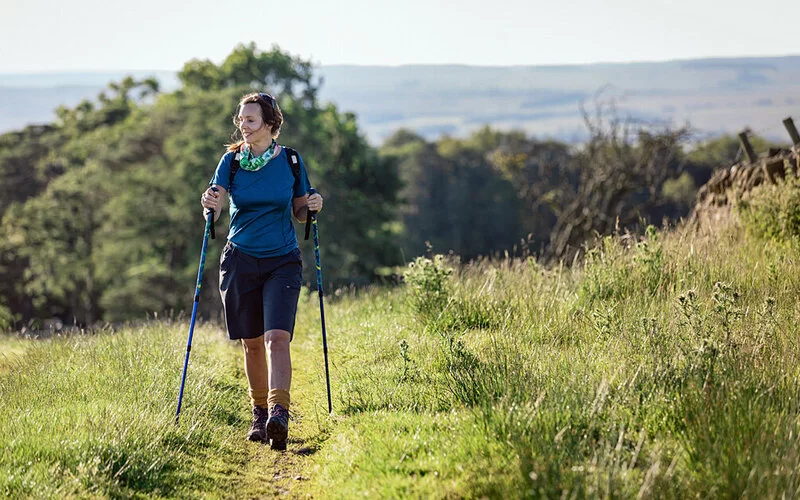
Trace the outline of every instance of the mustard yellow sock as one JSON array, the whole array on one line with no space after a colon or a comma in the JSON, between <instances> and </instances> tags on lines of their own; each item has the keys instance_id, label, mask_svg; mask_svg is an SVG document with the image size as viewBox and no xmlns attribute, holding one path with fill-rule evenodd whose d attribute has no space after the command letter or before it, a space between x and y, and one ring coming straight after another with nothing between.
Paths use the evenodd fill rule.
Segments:
<instances>
[{"instance_id":1,"label":"mustard yellow sock","mask_svg":"<svg viewBox=\"0 0 800 500\"><path fill-rule=\"evenodd\" d=\"M288 410L290 403L290 392L280 389L270 389L268 397L268 403L267 403L270 408L275 404L279 404Z\"/></svg>"},{"instance_id":2,"label":"mustard yellow sock","mask_svg":"<svg viewBox=\"0 0 800 500\"><path fill-rule=\"evenodd\" d=\"M251 401L252 406L260 406L263 408L267 408L268 403L268 399L270 392L268 389L249 389L249 394Z\"/></svg>"}]
</instances>

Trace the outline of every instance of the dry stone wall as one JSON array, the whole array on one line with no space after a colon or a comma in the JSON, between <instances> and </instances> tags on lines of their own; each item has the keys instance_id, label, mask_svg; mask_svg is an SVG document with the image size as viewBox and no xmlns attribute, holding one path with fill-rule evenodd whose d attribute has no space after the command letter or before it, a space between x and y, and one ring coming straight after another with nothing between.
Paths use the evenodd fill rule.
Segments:
<instances>
[{"instance_id":1,"label":"dry stone wall","mask_svg":"<svg viewBox=\"0 0 800 500\"><path fill-rule=\"evenodd\" d=\"M713 212L718 211L722 208L732 207L734 201L738 199L747 199L749 192L754 188L766 182L774 183L788 175L798 175L800 171L800 147L796 146L791 149L777 149L761 156L754 162L745 160L729 167L717 170L710 179L698 192L695 206L689 218L689 222L698 224L703 220L713 219Z\"/></svg>"}]
</instances>

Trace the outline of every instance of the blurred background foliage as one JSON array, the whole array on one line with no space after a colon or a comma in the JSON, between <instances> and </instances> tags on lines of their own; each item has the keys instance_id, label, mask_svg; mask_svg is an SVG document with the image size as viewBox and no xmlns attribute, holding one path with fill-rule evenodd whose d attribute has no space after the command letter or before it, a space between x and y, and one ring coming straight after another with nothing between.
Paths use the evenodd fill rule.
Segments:
<instances>
[{"instance_id":1,"label":"blurred background foliage","mask_svg":"<svg viewBox=\"0 0 800 500\"><path fill-rule=\"evenodd\" d=\"M687 216L698 188L706 182L715 168L731 164L739 148L735 138L724 136L691 148L690 130L628 123L616 116L612 107L599 102L584 116L591 138L580 147L486 127L466 138L443 137L432 142L409 130L398 130L379 148L372 147L359 129L357 117L317 98L322 81L315 76L312 64L275 48L264 52L252 44L239 46L219 65L204 59L187 61L179 75L182 86L172 93L160 92L158 80L127 78L112 84L94 100L58 109L56 122L0 135L0 182L4 188L0 212L0 329L42 326L47 320L79 325L139 319L153 313L175 315L191 306L204 225L198 200L235 130L232 120L239 97L254 90L276 93L286 119L279 141L298 150L306 162L312 183L325 197L326 207L319 224L326 287L359 285L395 279L396 269L432 248L439 252L454 251L463 261L505 253L536 254L541 261L572 259L587 240L620 226L632 228ZM209 250L200 313L205 318L220 317L216 265L226 232L227 216L223 216ZM303 244L306 281L315 281L311 244Z\"/></svg>"}]
</instances>

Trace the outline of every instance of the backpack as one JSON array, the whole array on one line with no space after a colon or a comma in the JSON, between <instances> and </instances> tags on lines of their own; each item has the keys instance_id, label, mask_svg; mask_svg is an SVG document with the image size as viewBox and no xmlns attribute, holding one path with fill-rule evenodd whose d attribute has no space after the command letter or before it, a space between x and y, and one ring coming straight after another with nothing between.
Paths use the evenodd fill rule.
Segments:
<instances>
[{"instance_id":1,"label":"backpack","mask_svg":"<svg viewBox=\"0 0 800 500\"><path fill-rule=\"evenodd\" d=\"M293 149L285 146L281 146L286 152L295 180L295 184L299 183L300 175L300 162L298 153ZM235 175L240 168L240 162L236 158L236 152L234 152L233 160L232 158L231 162L228 189L228 193L230 193Z\"/></svg>"}]
</instances>

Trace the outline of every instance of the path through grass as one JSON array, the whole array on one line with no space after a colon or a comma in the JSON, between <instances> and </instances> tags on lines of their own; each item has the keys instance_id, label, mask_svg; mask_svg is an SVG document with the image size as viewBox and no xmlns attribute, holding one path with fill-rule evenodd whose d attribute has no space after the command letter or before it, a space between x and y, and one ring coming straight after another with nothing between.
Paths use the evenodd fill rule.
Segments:
<instances>
[{"instance_id":1,"label":"path through grass","mask_svg":"<svg viewBox=\"0 0 800 500\"><path fill-rule=\"evenodd\" d=\"M0 340L0 400L0 435L0 492L10 497L59 498L77 496L113 497L139 495L158 497L233 496L266 497L289 491L304 478L305 464L321 445L326 417L309 397L311 381L317 377L309 338L295 343L295 416L288 452L273 452L266 446L243 440L249 425L249 405L238 344L226 341L220 328L201 326L195 334L180 423L174 425L174 414L187 332L183 324L152 323L145 326L125 328L119 331L35 340L5 337Z\"/></svg>"}]
</instances>

